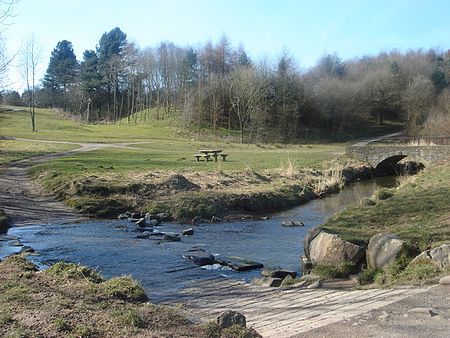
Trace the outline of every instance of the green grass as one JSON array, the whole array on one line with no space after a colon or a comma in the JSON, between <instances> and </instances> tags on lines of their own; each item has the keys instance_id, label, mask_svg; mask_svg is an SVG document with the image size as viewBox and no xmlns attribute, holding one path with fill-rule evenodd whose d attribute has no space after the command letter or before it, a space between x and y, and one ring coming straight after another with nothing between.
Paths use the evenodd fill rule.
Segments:
<instances>
[{"instance_id":1,"label":"green grass","mask_svg":"<svg viewBox=\"0 0 450 338\"><path fill-rule=\"evenodd\" d=\"M142 124L136 125L123 123L111 124L86 124L74 121L67 118L50 109L36 109L36 118L37 132L32 132L29 114L26 108L14 107L1 107L0 112L0 135L5 136L36 139L83 142L120 142L143 141L154 139L174 139L179 138L171 126L173 119L157 120L153 119L149 120L147 124Z\"/></svg>"},{"instance_id":2,"label":"green grass","mask_svg":"<svg viewBox=\"0 0 450 338\"><path fill-rule=\"evenodd\" d=\"M359 243L367 243L371 236L381 232L390 232L410 241L424 250L450 240L450 165L446 164L438 167L427 169L423 172L412 177L395 190L389 198L384 200L378 200L375 205L352 206L328 220L323 226L339 234L345 239Z\"/></svg>"},{"instance_id":3,"label":"green grass","mask_svg":"<svg viewBox=\"0 0 450 338\"><path fill-rule=\"evenodd\" d=\"M332 158L344 151L344 144L308 145L253 145L222 142L206 142L191 140L180 136L182 131L177 127L176 116L160 120L155 119L155 111L150 111L149 118L142 120L143 113L137 114L138 119L124 119L115 124L88 125L70 120L49 109L37 109L38 132L31 132L28 111L24 108L3 107L0 111L0 136L50 140L82 142L149 142L145 144L132 145L137 150L113 149L106 149L86 154L80 154L67 158L61 159L47 166L55 167L62 172L100 172L105 168L113 167L113 171L135 171L159 169L183 169L197 171L243 170L249 167L254 170L268 169L282 166L289 161L296 167L319 167L322 161ZM0 163L48 152L70 149L71 145L63 145L4 140L0 142ZM196 162L193 155L203 148L219 148L229 154L229 161L209 162Z\"/></svg>"},{"instance_id":4,"label":"green grass","mask_svg":"<svg viewBox=\"0 0 450 338\"><path fill-rule=\"evenodd\" d=\"M16 140L0 140L0 165L10 162L26 158L39 156L51 153L66 151L72 149L77 148L77 145L63 144L59 144L39 142Z\"/></svg>"}]
</instances>

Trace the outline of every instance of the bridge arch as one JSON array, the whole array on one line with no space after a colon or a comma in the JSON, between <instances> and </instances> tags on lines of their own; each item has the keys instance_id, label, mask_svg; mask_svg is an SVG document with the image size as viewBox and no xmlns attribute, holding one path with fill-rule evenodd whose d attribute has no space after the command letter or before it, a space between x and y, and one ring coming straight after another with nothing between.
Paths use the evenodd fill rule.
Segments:
<instances>
[{"instance_id":1,"label":"bridge arch","mask_svg":"<svg viewBox=\"0 0 450 338\"><path fill-rule=\"evenodd\" d=\"M397 163L408 156L409 155L399 154L395 154L397 155L392 155L387 157L379 162L374 166L375 168L375 172L378 173L388 174L393 175L391 174L396 174L396 167Z\"/></svg>"}]
</instances>

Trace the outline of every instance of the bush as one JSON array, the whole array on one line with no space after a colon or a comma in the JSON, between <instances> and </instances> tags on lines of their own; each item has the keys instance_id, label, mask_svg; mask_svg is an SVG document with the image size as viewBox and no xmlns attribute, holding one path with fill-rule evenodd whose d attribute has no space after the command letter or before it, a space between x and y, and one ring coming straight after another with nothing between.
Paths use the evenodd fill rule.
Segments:
<instances>
[{"instance_id":1,"label":"bush","mask_svg":"<svg viewBox=\"0 0 450 338\"><path fill-rule=\"evenodd\" d=\"M133 302L144 302L148 300L148 298L141 286L131 278L126 276L113 278L108 280L102 284L102 289L108 296L126 301Z\"/></svg>"},{"instance_id":2,"label":"bush","mask_svg":"<svg viewBox=\"0 0 450 338\"><path fill-rule=\"evenodd\" d=\"M99 273L93 269L87 267L72 263L58 262L46 270L46 273L50 275L77 280L87 280L93 283L100 283L104 280Z\"/></svg>"}]
</instances>

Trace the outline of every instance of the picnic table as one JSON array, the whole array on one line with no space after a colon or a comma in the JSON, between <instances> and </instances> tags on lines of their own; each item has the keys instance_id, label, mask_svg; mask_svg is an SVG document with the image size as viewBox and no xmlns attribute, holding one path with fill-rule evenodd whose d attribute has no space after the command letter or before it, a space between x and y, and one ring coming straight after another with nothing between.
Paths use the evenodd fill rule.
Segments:
<instances>
[{"instance_id":1,"label":"picnic table","mask_svg":"<svg viewBox=\"0 0 450 338\"><path fill-rule=\"evenodd\" d=\"M228 154L224 154L222 150L220 149L202 149L198 151L200 152L199 153L194 155L196 157L197 161L200 161L201 158L204 158L206 162L207 162L211 160L211 157L213 157L215 162L217 162L217 158L220 156L221 156L223 161L225 161Z\"/></svg>"}]
</instances>

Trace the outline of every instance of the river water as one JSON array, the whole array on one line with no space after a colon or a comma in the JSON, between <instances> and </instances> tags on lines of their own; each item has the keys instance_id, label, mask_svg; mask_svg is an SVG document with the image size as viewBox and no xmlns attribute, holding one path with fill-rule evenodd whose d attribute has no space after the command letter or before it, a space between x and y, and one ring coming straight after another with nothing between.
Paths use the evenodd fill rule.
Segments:
<instances>
[{"instance_id":1,"label":"river water","mask_svg":"<svg viewBox=\"0 0 450 338\"><path fill-rule=\"evenodd\" d=\"M181 242L158 243L157 239L135 239L134 225L125 220L98 220L79 223L35 225L36 226L11 228L6 236L0 236L0 259L21 249L15 238L19 239L22 245L34 248L39 254L30 258L42 267L61 260L70 261L96 268L105 276L130 275L139 281L151 299L156 301L183 288L193 286L197 281L221 276L248 281L260 274L260 270L245 272L236 272L227 268L216 266L198 267L182 257L182 253L196 245L219 257L237 257L262 263L268 268L276 267L301 272L300 258L303 253L303 240L309 228L320 225L329 217L347 206L373 194L377 186L392 186L395 181L391 178L379 178L347 186L340 193L316 200L287 211L270 215L270 219L263 221L240 221L194 226L194 236L183 237ZM191 226L173 223L169 223L157 228L161 231L178 233ZM292 220L303 221L305 227L282 227L281 222Z\"/></svg>"}]
</instances>

